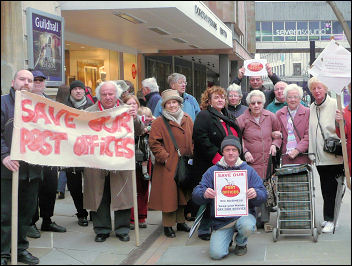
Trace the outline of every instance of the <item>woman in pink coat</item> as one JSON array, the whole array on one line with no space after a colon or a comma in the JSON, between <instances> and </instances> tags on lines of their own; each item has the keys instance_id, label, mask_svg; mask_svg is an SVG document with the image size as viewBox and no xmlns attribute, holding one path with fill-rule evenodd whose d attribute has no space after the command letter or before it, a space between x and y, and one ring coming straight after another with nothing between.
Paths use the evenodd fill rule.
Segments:
<instances>
[{"instance_id":1,"label":"woman in pink coat","mask_svg":"<svg viewBox=\"0 0 352 266\"><path fill-rule=\"evenodd\" d=\"M269 158L269 154L276 155L276 151L281 147L281 138L272 139L272 133L275 131L281 131L281 127L279 122L274 113L264 109L265 99L264 93L258 90L252 90L248 95L246 99L249 108L242 115L237 118L238 123L242 132L243 146L243 152L246 162L253 167L260 177L264 180L266 176ZM270 214L270 209L264 202L260 207L256 207L257 217L257 227L263 228L264 224L265 223L269 222Z\"/></svg>"},{"instance_id":2,"label":"woman in pink coat","mask_svg":"<svg viewBox=\"0 0 352 266\"><path fill-rule=\"evenodd\" d=\"M302 88L295 84L290 84L284 89L284 94L287 105L276 112L276 115L281 125L283 142L282 140L282 165L289 164L301 164L310 163L308 156L301 153L307 153L309 144L309 121L310 109L300 104L300 102L303 96L303 92Z\"/></svg>"}]
</instances>

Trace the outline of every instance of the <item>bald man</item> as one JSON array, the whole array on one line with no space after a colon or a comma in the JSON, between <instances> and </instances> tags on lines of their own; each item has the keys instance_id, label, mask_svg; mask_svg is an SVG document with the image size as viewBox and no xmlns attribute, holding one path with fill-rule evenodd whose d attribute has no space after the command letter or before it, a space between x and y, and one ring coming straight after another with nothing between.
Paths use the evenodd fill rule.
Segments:
<instances>
[{"instance_id":1,"label":"bald man","mask_svg":"<svg viewBox=\"0 0 352 266\"><path fill-rule=\"evenodd\" d=\"M42 176L42 167L31 165L22 161L11 160L10 155L13 130L13 126L15 102L15 91L20 90L32 91L33 87L33 75L30 71L24 70L20 70L14 76L9 93L1 96L1 187L1 265L6 265L10 259L11 239L11 214L12 184L12 172L19 171L18 204L18 240L17 247L18 261L27 264L38 264L40 260L27 251L29 243L26 237L27 232L36 208L36 204L38 195L39 183Z\"/></svg>"}]
</instances>

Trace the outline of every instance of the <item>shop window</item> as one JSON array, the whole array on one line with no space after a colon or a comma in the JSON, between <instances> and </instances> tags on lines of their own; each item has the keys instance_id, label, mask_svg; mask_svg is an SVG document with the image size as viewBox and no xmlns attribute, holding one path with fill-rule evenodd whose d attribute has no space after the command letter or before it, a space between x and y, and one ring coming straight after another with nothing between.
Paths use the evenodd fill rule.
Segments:
<instances>
[{"instance_id":1,"label":"shop window","mask_svg":"<svg viewBox=\"0 0 352 266\"><path fill-rule=\"evenodd\" d=\"M164 62L160 60L150 59L152 58L146 58L146 78L154 77L156 78L160 93L165 90L169 88L169 86L167 80L168 77L171 73L171 63L167 62Z\"/></svg>"},{"instance_id":2,"label":"shop window","mask_svg":"<svg viewBox=\"0 0 352 266\"><path fill-rule=\"evenodd\" d=\"M301 63L293 63L293 75L296 76L300 76L301 74Z\"/></svg>"},{"instance_id":3,"label":"shop window","mask_svg":"<svg viewBox=\"0 0 352 266\"><path fill-rule=\"evenodd\" d=\"M77 63L77 78L73 77L73 79L77 79L82 81L83 83L84 81L85 86L92 88L92 91L95 96L95 89L100 81L99 70L100 68L104 66L104 60L98 60L90 59L88 60L78 60Z\"/></svg>"}]
</instances>

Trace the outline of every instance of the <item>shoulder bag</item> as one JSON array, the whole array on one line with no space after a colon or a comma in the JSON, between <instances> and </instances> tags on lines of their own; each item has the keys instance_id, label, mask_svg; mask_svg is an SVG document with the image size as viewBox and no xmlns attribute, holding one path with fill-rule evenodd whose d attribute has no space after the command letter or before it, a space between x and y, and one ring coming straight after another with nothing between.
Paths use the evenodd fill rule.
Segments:
<instances>
[{"instance_id":1,"label":"shoulder bag","mask_svg":"<svg viewBox=\"0 0 352 266\"><path fill-rule=\"evenodd\" d=\"M327 140L324 135L318 114L318 112L316 112L317 116L318 124L320 128L321 132L324 142L323 150L326 152L336 155L342 155L342 147L341 140L337 138L332 137L328 137Z\"/></svg>"},{"instance_id":2,"label":"shoulder bag","mask_svg":"<svg viewBox=\"0 0 352 266\"><path fill-rule=\"evenodd\" d=\"M178 187L180 187L186 189L190 187L192 170L191 169L192 165L188 163L191 158L188 156L182 156L179 149L175 139L168 122L164 116L162 116L165 124L168 130L170 136L177 152L178 154L178 162L176 172L174 178L174 179Z\"/></svg>"}]
</instances>

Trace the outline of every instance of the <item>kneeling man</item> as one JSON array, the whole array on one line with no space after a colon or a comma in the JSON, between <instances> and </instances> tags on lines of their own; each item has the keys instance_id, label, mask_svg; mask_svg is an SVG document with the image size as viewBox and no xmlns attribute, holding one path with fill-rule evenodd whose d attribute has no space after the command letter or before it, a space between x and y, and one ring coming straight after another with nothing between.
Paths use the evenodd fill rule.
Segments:
<instances>
[{"instance_id":1,"label":"kneeling man","mask_svg":"<svg viewBox=\"0 0 352 266\"><path fill-rule=\"evenodd\" d=\"M209 204L211 209L210 220L212 231L210 242L210 255L212 259L221 259L228 255L230 246L235 232L238 232L235 238L236 244L234 253L239 256L247 254L247 242L249 235L256 230L256 221L254 208L267 200L267 192L260 177L253 168L239 158L241 151L241 145L238 138L232 135L225 137L221 144L221 149L223 157L217 164L211 167L204 173L200 182L194 189L192 194L192 198L194 202L200 205L205 204ZM215 218L214 201L217 192L214 189L214 171L231 171L233 170L247 170L247 179L248 189L247 193L249 213L248 216L227 217Z\"/></svg>"}]
</instances>

